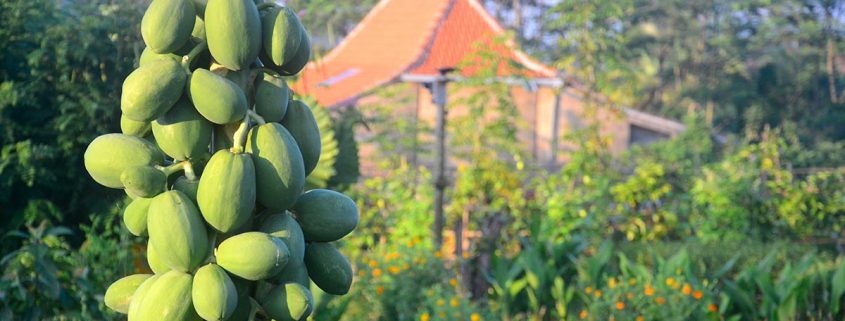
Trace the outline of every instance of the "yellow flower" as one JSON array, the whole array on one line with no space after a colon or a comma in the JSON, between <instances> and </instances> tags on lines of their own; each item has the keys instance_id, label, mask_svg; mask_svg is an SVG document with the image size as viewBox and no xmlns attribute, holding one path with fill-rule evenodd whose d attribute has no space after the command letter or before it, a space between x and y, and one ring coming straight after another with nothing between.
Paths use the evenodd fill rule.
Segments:
<instances>
[{"instance_id":1,"label":"yellow flower","mask_svg":"<svg viewBox=\"0 0 845 321\"><path fill-rule=\"evenodd\" d=\"M644 321L644 317L642 316L637 316L636 321Z\"/></svg>"},{"instance_id":2,"label":"yellow flower","mask_svg":"<svg viewBox=\"0 0 845 321\"><path fill-rule=\"evenodd\" d=\"M685 283L682 289L682 293L685 295L690 295L692 293L692 289L690 285Z\"/></svg>"},{"instance_id":3,"label":"yellow flower","mask_svg":"<svg viewBox=\"0 0 845 321\"><path fill-rule=\"evenodd\" d=\"M446 317L446 313L442 311L438 313L438 316L442 319Z\"/></svg>"},{"instance_id":4,"label":"yellow flower","mask_svg":"<svg viewBox=\"0 0 845 321\"><path fill-rule=\"evenodd\" d=\"M436 302L437 306L443 306L445 303L446 302L442 299L438 299Z\"/></svg>"},{"instance_id":5,"label":"yellow flower","mask_svg":"<svg viewBox=\"0 0 845 321\"><path fill-rule=\"evenodd\" d=\"M632 278L630 280L629 278L628 284L634 286L632 285L636 285L637 282L636 279Z\"/></svg>"},{"instance_id":6,"label":"yellow flower","mask_svg":"<svg viewBox=\"0 0 845 321\"><path fill-rule=\"evenodd\" d=\"M665 284L668 286L673 286L671 285L675 284L675 280L673 278L669 277L665 280Z\"/></svg>"},{"instance_id":7,"label":"yellow flower","mask_svg":"<svg viewBox=\"0 0 845 321\"><path fill-rule=\"evenodd\" d=\"M588 287L585 288L585 292L586 294L590 294L593 290L592 288L588 286Z\"/></svg>"},{"instance_id":8,"label":"yellow flower","mask_svg":"<svg viewBox=\"0 0 845 321\"><path fill-rule=\"evenodd\" d=\"M647 296L651 296L654 294L654 290L652 286L649 284L647 284L644 290L644 294Z\"/></svg>"},{"instance_id":9,"label":"yellow flower","mask_svg":"<svg viewBox=\"0 0 845 321\"><path fill-rule=\"evenodd\" d=\"M610 278L608 281L608 287L611 289L615 288L616 284L617 283L615 278Z\"/></svg>"},{"instance_id":10,"label":"yellow flower","mask_svg":"<svg viewBox=\"0 0 845 321\"><path fill-rule=\"evenodd\" d=\"M442 255L441 251L437 250L439 251L435 251L434 256L437 258L441 258L442 256Z\"/></svg>"},{"instance_id":11,"label":"yellow flower","mask_svg":"<svg viewBox=\"0 0 845 321\"><path fill-rule=\"evenodd\" d=\"M358 276L360 277L364 277L366 274L367 273L363 270L359 270L358 272Z\"/></svg>"},{"instance_id":12,"label":"yellow flower","mask_svg":"<svg viewBox=\"0 0 845 321\"><path fill-rule=\"evenodd\" d=\"M431 297L434 293L432 289L428 289L426 292L426 295L430 297L430 295Z\"/></svg>"},{"instance_id":13,"label":"yellow flower","mask_svg":"<svg viewBox=\"0 0 845 321\"><path fill-rule=\"evenodd\" d=\"M696 291L693 293L693 297L697 300L701 299L703 296L703 292L701 291Z\"/></svg>"},{"instance_id":14,"label":"yellow flower","mask_svg":"<svg viewBox=\"0 0 845 321\"><path fill-rule=\"evenodd\" d=\"M381 269L376 268L378 269L374 269L371 273L373 277L378 277L382 275L382 273Z\"/></svg>"},{"instance_id":15,"label":"yellow flower","mask_svg":"<svg viewBox=\"0 0 845 321\"><path fill-rule=\"evenodd\" d=\"M480 321L481 319L480 315L477 313L472 313L470 317L470 321Z\"/></svg>"},{"instance_id":16,"label":"yellow flower","mask_svg":"<svg viewBox=\"0 0 845 321\"><path fill-rule=\"evenodd\" d=\"M410 267L411 266L407 263L404 263L402 267L403 269L408 270Z\"/></svg>"},{"instance_id":17,"label":"yellow flower","mask_svg":"<svg viewBox=\"0 0 845 321\"><path fill-rule=\"evenodd\" d=\"M384 292L384 287L382 286L377 286L376 288L376 292L378 295L382 295Z\"/></svg>"},{"instance_id":18,"label":"yellow flower","mask_svg":"<svg viewBox=\"0 0 845 321\"><path fill-rule=\"evenodd\" d=\"M586 319L589 315L588 311L586 310L582 310L579 314L579 318L582 319Z\"/></svg>"},{"instance_id":19,"label":"yellow flower","mask_svg":"<svg viewBox=\"0 0 845 321\"><path fill-rule=\"evenodd\" d=\"M634 297L634 294L630 292L629 291L626 295L626 298L631 299L635 298Z\"/></svg>"},{"instance_id":20,"label":"yellow flower","mask_svg":"<svg viewBox=\"0 0 845 321\"><path fill-rule=\"evenodd\" d=\"M420 259L418 258L414 258L413 260L413 264L415 264L415 265L419 263L420 261Z\"/></svg>"},{"instance_id":21,"label":"yellow flower","mask_svg":"<svg viewBox=\"0 0 845 321\"><path fill-rule=\"evenodd\" d=\"M597 289L594 293L594 295L596 298L600 298L602 295L602 291L598 290Z\"/></svg>"},{"instance_id":22,"label":"yellow flower","mask_svg":"<svg viewBox=\"0 0 845 321\"><path fill-rule=\"evenodd\" d=\"M388 269L388 271L392 274L398 274L400 272L400 268L396 266L390 266Z\"/></svg>"},{"instance_id":23,"label":"yellow flower","mask_svg":"<svg viewBox=\"0 0 845 321\"><path fill-rule=\"evenodd\" d=\"M655 302L660 305L664 304L666 302L665 298L661 297L657 297L656 299L655 297Z\"/></svg>"},{"instance_id":24,"label":"yellow flower","mask_svg":"<svg viewBox=\"0 0 845 321\"><path fill-rule=\"evenodd\" d=\"M370 260L369 262L369 266L372 267L376 267L378 263L374 260Z\"/></svg>"},{"instance_id":25,"label":"yellow flower","mask_svg":"<svg viewBox=\"0 0 845 321\"><path fill-rule=\"evenodd\" d=\"M469 252L463 252L462 256L463 256L464 259L469 259L471 256Z\"/></svg>"},{"instance_id":26,"label":"yellow flower","mask_svg":"<svg viewBox=\"0 0 845 321\"><path fill-rule=\"evenodd\" d=\"M453 307L457 307L461 304L460 303L456 298L452 298L450 301L450 305Z\"/></svg>"},{"instance_id":27,"label":"yellow flower","mask_svg":"<svg viewBox=\"0 0 845 321\"><path fill-rule=\"evenodd\" d=\"M713 312L717 312L718 310L718 306L712 303L708 305L708 311Z\"/></svg>"},{"instance_id":28,"label":"yellow flower","mask_svg":"<svg viewBox=\"0 0 845 321\"><path fill-rule=\"evenodd\" d=\"M615 321L615 317L611 315L608 320L611 321Z\"/></svg>"},{"instance_id":29,"label":"yellow flower","mask_svg":"<svg viewBox=\"0 0 845 321\"><path fill-rule=\"evenodd\" d=\"M457 280L455 278L451 278L449 281L449 284L454 287L458 286L457 285Z\"/></svg>"},{"instance_id":30,"label":"yellow flower","mask_svg":"<svg viewBox=\"0 0 845 321\"><path fill-rule=\"evenodd\" d=\"M390 260L398 258L400 256L399 253L393 252L389 254L386 257L387 260Z\"/></svg>"},{"instance_id":31,"label":"yellow flower","mask_svg":"<svg viewBox=\"0 0 845 321\"><path fill-rule=\"evenodd\" d=\"M421 314L420 319L420 321L428 321L430 320L430 316L428 312Z\"/></svg>"},{"instance_id":32,"label":"yellow flower","mask_svg":"<svg viewBox=\"0 0 845 321\"><path fill-rule=\"evenodd\" d=\"M617 301L615 305L615 307L617 310L621 310L625 308L625 303L621 301Z\"/></svg>"}]
</instances>

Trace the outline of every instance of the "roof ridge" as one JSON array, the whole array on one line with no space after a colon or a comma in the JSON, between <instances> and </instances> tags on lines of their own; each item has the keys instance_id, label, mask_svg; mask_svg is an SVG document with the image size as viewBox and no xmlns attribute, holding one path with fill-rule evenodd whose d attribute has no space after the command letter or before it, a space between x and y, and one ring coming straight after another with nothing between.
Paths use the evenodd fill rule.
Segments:
<instances>
[{"instance_id":1,"label":"roof ridge","mask_svg":"<svg viewBox=\"0 0 845 321\"><path fill-rule=\"evenodd\" d=\"M428 57L434 44L436 35L437 35L444 24L442 22L446 20L450 15L457 1L458 0L448 0L447 6L445 6L445 10L442 11L440 16L437 20L433 29L429 34L424 46L421 48L423 49L421 53L417 59L402 70L402 73L412 70L418 67L424 63Z\"/></svg>"}]
</instances>

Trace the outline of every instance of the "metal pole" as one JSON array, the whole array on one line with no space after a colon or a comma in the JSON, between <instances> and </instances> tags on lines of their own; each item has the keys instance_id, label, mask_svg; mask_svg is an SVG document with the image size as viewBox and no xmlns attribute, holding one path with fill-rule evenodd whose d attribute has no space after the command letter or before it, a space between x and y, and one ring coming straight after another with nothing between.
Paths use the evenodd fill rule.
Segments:
<instances>
[{"instance_id":1,"label":"metal pole","mask_svg":"<svg viewBox=\"0 0 845 321\"><path fill-rule=\"evenodd\" d=\"M436 139L436 158L435 179L434 183L435 189L435 214L433 231L435 244L436 248L440 249L443 241L443 232L445 223L444 208L445 189L448 185L448 180L446 176L446 132L447 112L446 108L448 79L445 75L452 70L447 69L443 69L432 85L432 98L437 108L436 127L435 131Z\"/></svg>"}]
</instances>

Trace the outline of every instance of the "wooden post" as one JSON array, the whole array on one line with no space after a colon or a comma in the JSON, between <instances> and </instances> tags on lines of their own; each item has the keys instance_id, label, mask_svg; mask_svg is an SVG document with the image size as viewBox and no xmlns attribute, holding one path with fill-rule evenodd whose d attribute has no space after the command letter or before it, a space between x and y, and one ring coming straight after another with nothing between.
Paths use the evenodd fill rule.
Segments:
<instances>
[{"instance_id":1,"label":"wooden post","mask_svg":"<svg viewBox=\"0 0 845 321\"><path fill-rule=\"evenodd\" d=\"M558 88L557 87L558 91L555 96L555 100L553 110L552 123L552 127L550 147L550 158L548 164L548 169L556 169L557 165L557 159L559 144L560 126L559 122L562 96L565 87L562 86Z\"/></svg>"},{"instance_id":2,"label":"wooden post","mask_svg":"<svg viewBox=\"0 0 845 321\"><path fill-rule=\"evenodd\" d=\"M440 75L436 79L432 85L432 97L433 101L437 107L436 126L435 132L436 138L436 156L435 179L434 183L435 191L435 201L434 208L435 214L433 230L435 245L438 250L442 246L444 225L445 225L444 205L445 189L448 185L448 180L446 176L446 132L447 112L446 108L447 96L447 89L448 79L446 75L453 69L440 69Z\"/></svg>"}]
</instances>

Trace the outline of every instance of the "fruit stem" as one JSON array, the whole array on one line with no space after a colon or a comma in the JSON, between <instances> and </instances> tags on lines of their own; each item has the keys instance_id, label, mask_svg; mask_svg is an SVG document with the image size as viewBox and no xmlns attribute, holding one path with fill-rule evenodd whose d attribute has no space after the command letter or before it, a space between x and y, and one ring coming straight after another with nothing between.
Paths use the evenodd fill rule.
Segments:
<instances>
[{"instance_id":1,"label":"fruit stem","mask_svg":"<svg viewBox=\"0 0 845 321\"><path fill-rule=\"evenodd\" d=\"M162 168L160 166L159 169L163 171L167 177L177 172L184 170L186 161L182 161Z\"/></svg>"},{"instance_id":2,"label":"fruit stem","mask_svg":"<svg viewBox=\"0 0 845 321\"><path fill-rule=\"evenodd\" d=\"M207 49L207 42L206 40L202 40L186 55L182 57L182 64L185 68L189 68L190 64L194 58L200 54L202 52Z\"/></svg>"},{"instance_id":3,"label":"fruit stem","mask_svg":"<svg viewBox=\"0 0 845 321\"><path fill-rule=\"evenodd\" d=\"M265 2L258 5L257 4L257 9L260 10L271 8L278 6L273 2Z\"/></svg>"},{"instance_id":4,"label":"fruit stem","mask_svg":"<svg viewBox=\"0 0 845 321\"><path fill-rule=\"evenodd\" d=\"M249 128L249 123L250 117L245 116L243 121L233 136L233 142L234 146L229 150L234 154L239 154L244 152L244 146Z\"/></svg>"},{"instance_id":5,"label":"fruit stem","mask_svg":"<svg viewBox=\"0 0 845 321\"><path fill-rule=\"evenodd\" d=\"M274 70L264 67L258 67L260 68L255 68L254 71L258 71L262 72L267 73L275 77L283 77L279 73Z\"/></svg>"},{"instance_id":6,"label":"fruit stem","mask_svg":"<svg viewBox=\"0 0 845 321\"><path fill-rule=\"evenodd\" d=\"M252 110L247 110L248 117L249 117L256 121L259 125L263 125L267 123L266 122L265 119Z\"/></svg>"},{"instance_id":7,"label":"fruit stem","mask_svg":"<svg viewBox=\"0 0 845 321\"><path fill-rule=\"evenodd\" d=\"M188 160L186 160L182 162L184 164L183 168L184 172L184 174L188 180L192 181L196 181L198 179L197 178L193 169L192 163Z\"/></svg>"}]
</instances>

